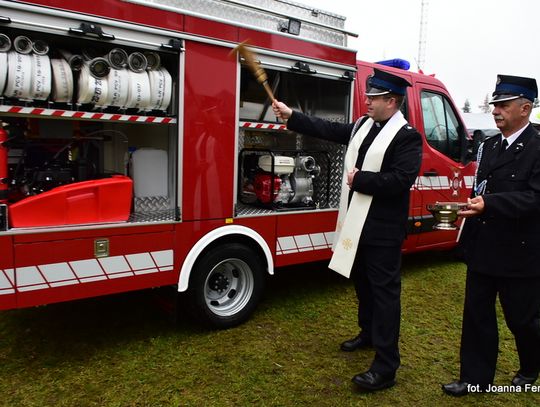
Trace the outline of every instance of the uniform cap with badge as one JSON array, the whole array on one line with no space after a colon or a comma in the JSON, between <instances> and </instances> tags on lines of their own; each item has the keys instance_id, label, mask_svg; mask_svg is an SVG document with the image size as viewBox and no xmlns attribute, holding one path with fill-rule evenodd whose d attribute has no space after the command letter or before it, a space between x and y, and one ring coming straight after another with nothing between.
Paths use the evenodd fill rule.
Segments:
<instances>
[{"instance_id":1,"label":"uniform cap with badge","mask_svg":"<svg viewBox=\"0 0 540 407\"><path fill-rule=\"evenodd\" d=\"M517 99L523 97L533 102L538 95L538 92L536 80L531 78L507 75L498 75L495 90L492 95L493 97L489 104L490 104Z\"/></svg>"},{"instance_id":2,"label":"uniform cap with badge","mask_svg":"<svg viewBox=\"0 0 540 407\"><path fill-rule=\"evenodd\" d=\"M394 75L376 68L374 68L374 74L368 79L368 86L365 95L368 96L377 96L389 94L391 93L399 95L405 95L407 87L412 86L409 82L400 76Z\"/></svg>"}]
</instances>

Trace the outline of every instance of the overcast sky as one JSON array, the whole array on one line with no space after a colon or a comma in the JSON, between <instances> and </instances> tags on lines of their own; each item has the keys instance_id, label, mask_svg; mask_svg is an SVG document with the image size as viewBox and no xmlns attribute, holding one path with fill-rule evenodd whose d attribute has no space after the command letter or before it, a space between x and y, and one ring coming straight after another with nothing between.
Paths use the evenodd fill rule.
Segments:
<instances>
[{"instance_id":1,"label":"overcast sky","mask_svg":"<svg viewBox=\"0 0 540 407\"><path fill-rule=\"evenodd\" d=\"M479 112L478 106L483 102L486 94L492 95L497 73L521 76L535 77L540 82L540 0L429 0L427 12L425 65L421 69L428 74L435 74L448 88L458 108L463 108L465 99L469 99L473 112ZM295 0L302 3L346 17L345 29L359 34L359 38L349 38L349 47L358 50L357 59L373 62L384 59L403 58L411 61L411 70L417 71L417 63L421 10L421 0L378 0L374 1L348 0Z\"/></svg>"}]
</instances>

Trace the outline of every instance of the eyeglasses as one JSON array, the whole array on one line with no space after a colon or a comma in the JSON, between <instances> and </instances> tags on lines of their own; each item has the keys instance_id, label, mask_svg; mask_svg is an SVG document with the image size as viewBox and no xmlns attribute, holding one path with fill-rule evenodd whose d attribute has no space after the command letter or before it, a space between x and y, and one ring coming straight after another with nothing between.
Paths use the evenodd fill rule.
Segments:
<instances>
[{"instance_id":1,"label":"eyeglasses","mask_svg":"<svg viewBox=\"0 0 540 407\"><path fill-rule=\"evenodd\" d=\"M372 96L366 95L366 97L370 102L374 100L378 100L376 99L379 98L386 101L392 99L394 99L394 97L389 95L374 95Z\"/></svg>"}]
</instances>

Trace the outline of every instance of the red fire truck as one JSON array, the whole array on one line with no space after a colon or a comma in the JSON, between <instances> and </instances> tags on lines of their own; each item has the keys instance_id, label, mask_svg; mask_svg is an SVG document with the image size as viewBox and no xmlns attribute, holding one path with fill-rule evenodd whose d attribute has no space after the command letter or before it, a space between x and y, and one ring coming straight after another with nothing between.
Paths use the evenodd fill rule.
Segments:
<instances>
[{"instance_id":1,"label":"red fire truck","mask_svg":"<svg viewBox=\"0 0 540 407\"><path fill-rule=\"evenodd\" d=\"M273 115L267 95L240 59L230 52L240 42L249 40L276 96L297 110L338 122L350 122L365 112L362 94L374 64L356 61L356 53L348 47L343 17L284 0L107 0L101 1L31 0L0 3L0 208L0 309L19 308L154 287L171 286L186 294L201 319L217 327L229 327L244 321L256 307L267 277L277 267L329 259L336 220L344 147L288 131ZM432 230L433 218L425 209L427 203L438 201L464 201L469 194L474 174L474 163L470 163L465 127L445 87L432 77L380 66L411 81L403 111L412 125L425 135L422 170L411 192L409 236L403 247L405 252L454 246L456 232Z\"/></svg>"}]
</instances>

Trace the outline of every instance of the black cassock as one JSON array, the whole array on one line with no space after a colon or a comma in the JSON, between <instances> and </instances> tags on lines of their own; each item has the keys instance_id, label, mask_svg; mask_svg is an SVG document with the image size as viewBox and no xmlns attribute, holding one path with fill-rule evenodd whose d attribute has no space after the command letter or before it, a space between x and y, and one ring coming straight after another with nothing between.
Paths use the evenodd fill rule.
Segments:
<instances>
[{"instance_id":1,"label":"black cassock","mask_svg":"<svg viewBox=\"0 0 540 407\"><path fill-rule=\"evenodd\" d=\"M400 287L401 245L406 235L406 227L408 216L410 190L419 172L422 155L422 137L412 126L405 125L398 131L386 150L380 172L360 171L356 174L351 190L374 196L360 238L359 245L351 275L354 282L358 300L358 321L363 336L373 344L376 354L370 370L388 376L393 376L400 363L398 347L400 319ZM350 140L354 124L343 124L331 122L294 112L287 124L288 128L297 132L347 145ZM360 147L356 167L361 169L367 150L386 122L374 124Z\"/></svg>"}]
</instances>

